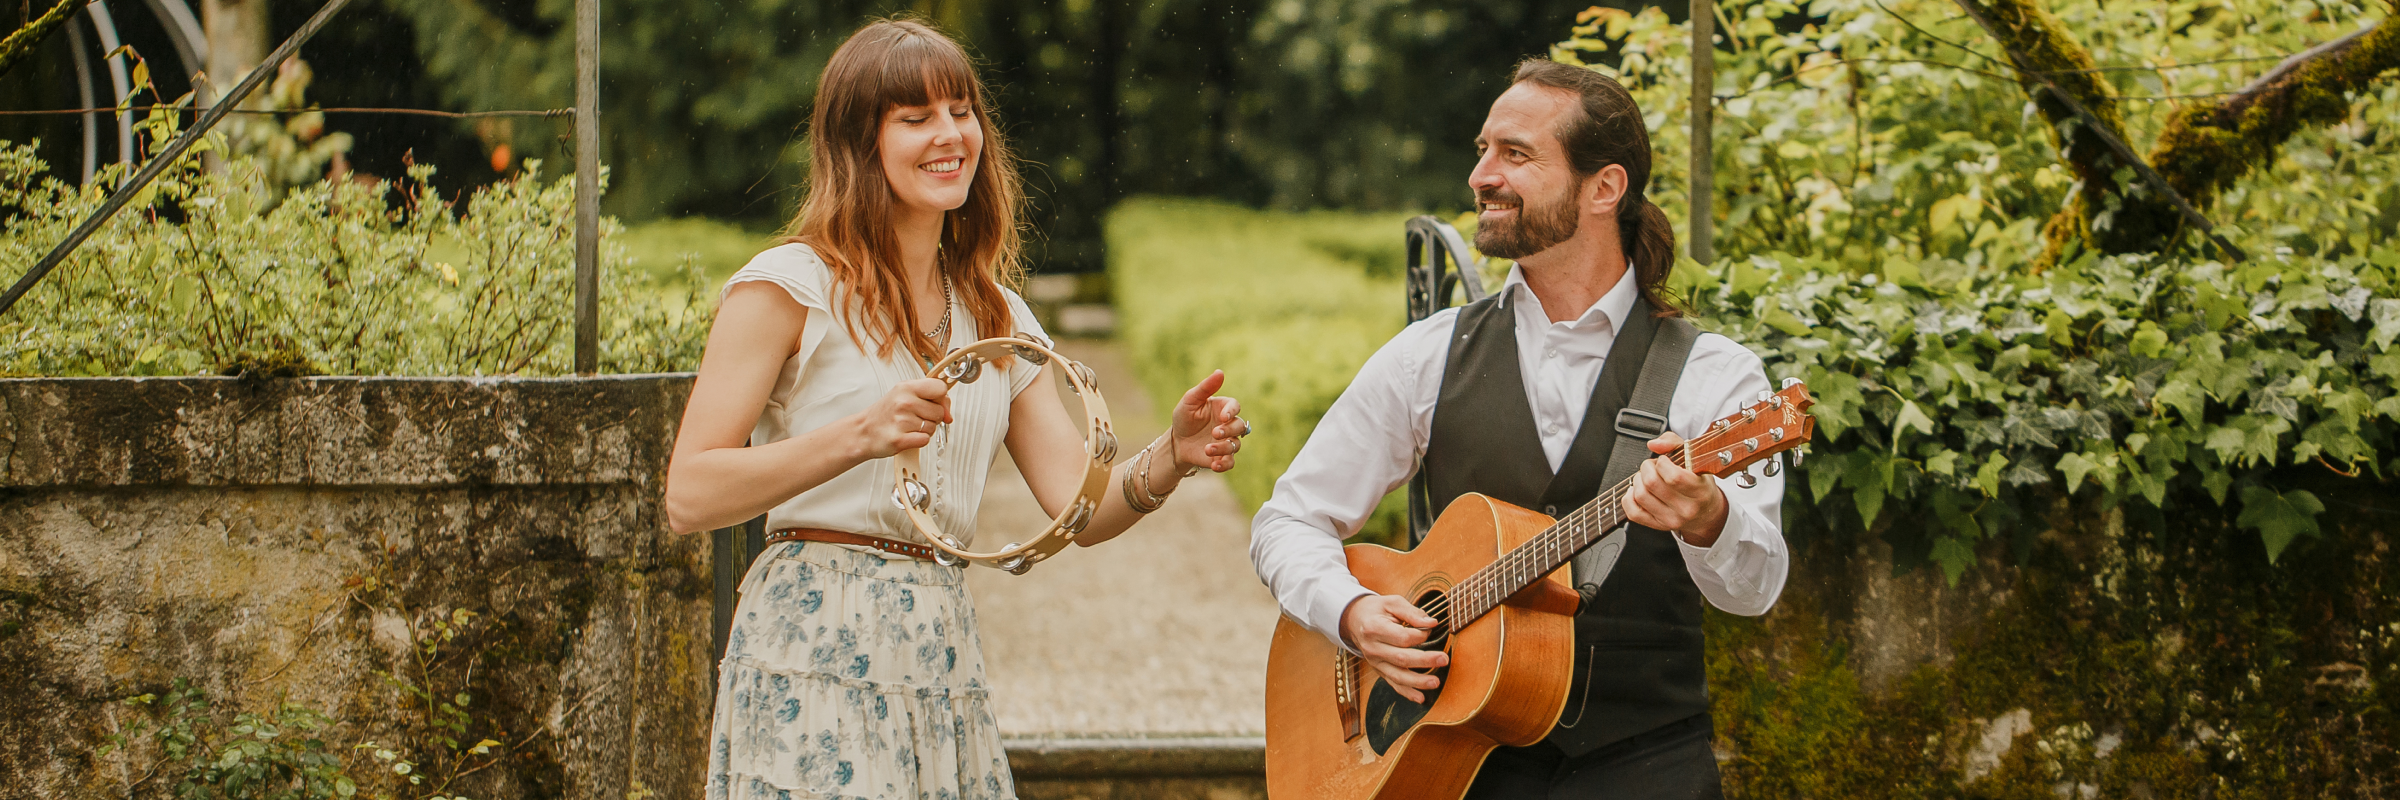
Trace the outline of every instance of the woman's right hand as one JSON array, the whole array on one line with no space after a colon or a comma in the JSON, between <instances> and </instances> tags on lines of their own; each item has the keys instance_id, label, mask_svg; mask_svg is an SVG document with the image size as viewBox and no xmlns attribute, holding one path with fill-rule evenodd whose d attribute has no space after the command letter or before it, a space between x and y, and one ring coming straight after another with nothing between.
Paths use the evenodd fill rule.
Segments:
<instances>
[{"instance_id":1,"label":"woman's right hand","mask_svg":"<svg viewBox=\"0 0 2400 800\"><path fill-rule=\"evenodd\" d=\"M940 379L930 377L901 382L859 416L860 434L863 440L860 449L868 460L890 457L901 451L925 447L939 424L950 422L949 385Z\"/></svg>"}]
</instances>

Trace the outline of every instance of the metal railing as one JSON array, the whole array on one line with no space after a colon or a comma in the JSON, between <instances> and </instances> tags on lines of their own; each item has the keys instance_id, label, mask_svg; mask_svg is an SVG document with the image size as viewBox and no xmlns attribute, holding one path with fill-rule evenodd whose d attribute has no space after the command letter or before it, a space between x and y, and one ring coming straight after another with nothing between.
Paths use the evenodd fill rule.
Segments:
<instances>
[{"instance_id":1,"label":"metal railing","mask_svg":"<svg viewBox=\"0 0 2400 800\"><path fill-rule=\"evenodd\" d=\"M1482 284L1479 272L1485 261L1474 254L1455 227L1432 216L1423 215L1411 218L1405 224L1407 251L1405 282L1408 322L1413 324L1451 306L1456 295L1461 303L1474 303L1489 294ZM1436 509L1431 508L1430 489L1420 462L1408 489L1411 544L1420 540L1432 524Z\"/></svg>"}]
</instances>

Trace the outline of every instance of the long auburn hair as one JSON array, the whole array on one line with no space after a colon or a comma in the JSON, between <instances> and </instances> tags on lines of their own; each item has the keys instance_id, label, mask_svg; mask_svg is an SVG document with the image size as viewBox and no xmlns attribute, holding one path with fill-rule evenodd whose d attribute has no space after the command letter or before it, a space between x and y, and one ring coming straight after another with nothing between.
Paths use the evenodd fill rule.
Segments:
<instances>
[{"instance_id":1,"label":"long auburn hair","mask_svg":"<svg viewBox=\"0 0 2400 800\"><path fill-rule=\"evenodd\" d=\"M927 105L941 99L966 99L984 140L965 204L945 213L936 268L949 278L982 337L1012 334L1014 323L1000 286L1019 282L1022 270L1018 215L1023 200L1017 164L993 120L987 94L966 51L955 41L923 21L896 18L876 21L857 31L834 52L819 81L810 122L810 170L806 197L783 241L809 244L847 291L854 312L845 323L856 338L862 324L881 358L900 345L924 361L939 358L945 345L926 338L900 269L898 237L888 223L898 202L881 164L879 141L883 116L894 107Z\"/></svg>"},{"instance_id":2,"label":"long auburn hair","mask_svg":"<svg viewBox=\"0 0 2400 800\"><path fill-rule=\"evenodd\" d=\"M1659 317L1682 316L1683 310L1665 286L1674 265L1674 231L1666 214L1645 195L1652 168L1652 152L1644 117L1627 90L1618 82L1600 71L1531 57L1519 63L1511 81L1570 91L1578 96L1580 113L1567 115L1556 132L1563 145L1572 171L1580 178L1588 178L1608 165L1619 165L1627 172L1628 188L1618 207L1619 238L1640 293Z\"/></svg>"}]
</instances>

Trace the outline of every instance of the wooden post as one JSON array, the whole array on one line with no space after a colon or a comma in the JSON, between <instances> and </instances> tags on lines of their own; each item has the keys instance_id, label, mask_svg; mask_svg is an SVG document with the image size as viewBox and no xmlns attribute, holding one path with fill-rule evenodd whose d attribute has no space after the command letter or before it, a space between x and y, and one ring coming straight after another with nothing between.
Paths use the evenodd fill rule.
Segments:
<instances>
[{"instance_id":1,"label":"wooden post","mask_svg":"<svg viewBox=\"0 0 2400 800\"><path fill-rule=\"evenodd\" d=\"M1691 55L1690 174L1690 207L1688 255L1696 261L1706 264L1714 261L1712 204L1713 178L1713 0L1690 0Z\"/></svg>"},{"instance_id":2,"label":"wooden post","mask_svg":"<svg viewBox=\"0 0 2400 800\"><path fill-rule=\"evenodd\" d=\"M599 23L598 0L576 0L576 95L575 134L576 140L575 369L578 374L589 376L597 372L599 331L597 317L598 269L599 135L599 97L598 74Z\"/></svg>"}]
</instances>

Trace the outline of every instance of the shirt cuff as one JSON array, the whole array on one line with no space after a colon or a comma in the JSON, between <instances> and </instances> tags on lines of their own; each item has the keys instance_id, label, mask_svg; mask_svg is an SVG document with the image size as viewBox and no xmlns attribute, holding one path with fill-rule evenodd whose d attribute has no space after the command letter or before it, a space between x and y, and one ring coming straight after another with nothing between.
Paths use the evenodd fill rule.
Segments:
<instances>
[{"instance_id":1,"label":"shirt cuff","mask_svg":"<svg viewBox=\"0 0 2400 800\"><path fill-rule=\"evenodd\" d=\"M1350 585L1353 591L1345 592L1333 587L1319 596L1322 601L1309 611L1314 619L1308 621L1318 632L1343 649L1355 655L1364 655L1342 637L1341 624L1342 618L1348 607L1360 598L1376 594L1353 581Z\"/></svg>"},{"instance_id":2,"label":"shirt cuff","mask_svg":"<svg viewBox=\"0 0 2400 800\"><path fill-rule=\"evenodd\" d=\"M1745 551L1764 549L1755 540L1756 521L1744 507L1729 504L1727 518L1723 529L1711 546L1704 548L1691 545L1679 535L1672 536L1687 565L1703 567L1719 577L1730 591L1739 595L1757 594L1761 590L1756 558L1748 559L1752 564L1743 564Z\"/></svg>"}]
</instances>

